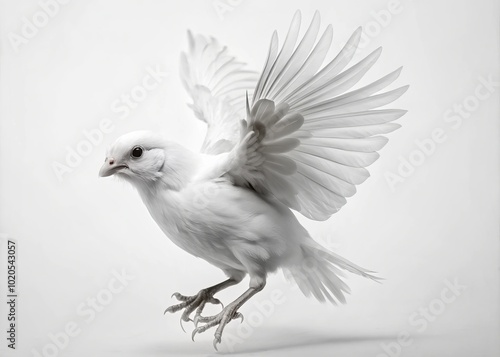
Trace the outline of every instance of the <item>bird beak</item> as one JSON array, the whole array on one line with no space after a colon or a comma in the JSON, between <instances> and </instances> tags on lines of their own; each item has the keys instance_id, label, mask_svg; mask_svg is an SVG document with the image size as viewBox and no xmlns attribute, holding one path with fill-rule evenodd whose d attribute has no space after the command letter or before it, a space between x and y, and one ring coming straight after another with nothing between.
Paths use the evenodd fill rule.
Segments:
<instances>
[{"instance_id":1,"label":"bird beak","mask_svg":"<svg viewBox=\"0 0 500 357\"><path fill-rule=\"evenodd\" d=\"M110 157L111 158L106 158L105 162L101 168L99 172L99 177L105 177L110 176L126 168L128 168L128 166L124 164L119 164L116 162L114 158Z\"/></svg>"}]
</instances>

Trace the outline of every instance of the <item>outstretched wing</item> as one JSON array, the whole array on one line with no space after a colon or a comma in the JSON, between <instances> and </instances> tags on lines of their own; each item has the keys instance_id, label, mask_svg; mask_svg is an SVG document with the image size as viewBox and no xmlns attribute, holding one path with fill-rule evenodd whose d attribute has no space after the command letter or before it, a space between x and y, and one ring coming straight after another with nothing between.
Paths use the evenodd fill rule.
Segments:
<instances>
[{"instance_id":1,"label":"outstretched wing","mask_svg":"<svg viewBox=\"0 0 500 357\"><path fill-rule=\"evenodd\" d=\"M345 69L354 55L360 39L361 29L356 30L345 46L333 60L321 67L332 42L332 27L328 26L316 43L320 26L320 18L317 12L305 34L297 44L301 15L296 12L283 45L278 51L278 39L275 31L272 38L268 57L253 94L252 105L247 101L247 120L241 131L238 162L229 173L237 184L250 187L260 192L271 193L283 203L311 219L324 220L339 210L356 191L356 186L366 180L369 174L366 168L379 157L378 151L387 143L388 139L379 135L391 132L401 126L391 122L401 117L407 111L391 109L374 109L392 102L407 90L407 86L377 94L398 78L401 68L368 85L355 90L350 90L375 63L381 52L380 48L349 68Z\"/></svg>"},{"instance_id":2,"label":"outstretched wing","mask_svg":"<svg viewBox=\"0 0 500 357\"><path fill-rule=\"evenodd\" d=\"M188 32L189 50L181 54L181 79L193 102L190 106L194 112L197 118L207 123L207 133L201 151L208 154L217 154L231 150L239 140L240 120L244 118L245 109L244 104L244 95L246 91L252 90L256 83L258 77L257 73L245 69L245 64L236 60L227 53L227 48L222 46L213 38L208 39L200 35L193 36L191 32Z\"/></svg>"}]
</instances>

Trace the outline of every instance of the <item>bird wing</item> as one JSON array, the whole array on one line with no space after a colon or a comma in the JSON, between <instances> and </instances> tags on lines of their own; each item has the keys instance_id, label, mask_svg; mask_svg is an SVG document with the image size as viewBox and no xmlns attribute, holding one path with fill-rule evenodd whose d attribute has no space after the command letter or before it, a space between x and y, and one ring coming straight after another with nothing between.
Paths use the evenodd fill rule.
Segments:
<instances>
[{"instance_id":1,"label":"bird wing","mask_svg":"<svg viewBox=\"0 0 500 357\"><path fill-rule=\"evenodd\" d=\"M314 220L325 220L340 209L346 202L346 198L355 194L357 185L365 181L370 175L366 168L379 158L378 152L389 140L382 135L393 131L401 125L391 122L401 117L407 111L392 109L374 109L392 102L407 90L407 86L384 92L378 93L398 78L401 68L372 83L355 90L350 90L375 63L381 52L379 48L354 65L345 69L355 53L360 39L361 28L357 29L337 56L325 65L321 66L332 42L332 27L328 26L316 43L320 26L320 18L317 12L305 34L297 44L301 15L296 12L283 45L279 50L277 34L273 34L266 62L254 91L251 105L247 94L247 119L240 124L240 141L227 157L231 167L227 173L237 185L249 187L261 193L270 193L287 206Z\"/></svg>"},{"instance_id":2,"label":"bird wing","mask_svg":"<svg viewBox=\"0 0 500 357\"><path fill-rule=\"evenodd\" d=\"M227 48L220 45L216 39L193 34L188 32L189 47L188 51L181 54L181 79L193 102L190 106L194 112L197 118L207 123L207 133L201 151L207 154L217 154L230 151L239 140L239 121L244 118L245 109L244 96L245 92L254 89L259 74L245 69L245 63L238 61L227 53Z\"/></svg>"}]
</instances>

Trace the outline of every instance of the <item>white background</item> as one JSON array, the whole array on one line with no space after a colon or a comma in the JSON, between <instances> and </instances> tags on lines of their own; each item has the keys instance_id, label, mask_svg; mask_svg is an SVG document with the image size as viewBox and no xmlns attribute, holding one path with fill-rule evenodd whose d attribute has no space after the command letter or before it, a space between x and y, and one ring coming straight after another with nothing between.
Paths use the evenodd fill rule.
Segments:
<instances>
[{"instance_id":1,"label":"white background","mask_svg":"<svg viewBox=\"0 0 500 357\"><path fill-rule=\"evenodd\" d=\"M387 356L383 346L390 346L393 356L498 356L499 347L499 259L498 85L486 100L471 99L481 78L499 80L499 7L497 1L401 1L389 20L379 17L390 8L387 0L299 1L191 1L177 2L163 1L72 1L63 6L34 37L17 47L12 45L12 34L20 35L24 17L30 19L42 9L37 1L2 1L0 9L0 173L0 231L18 241L19 261L18 349L12 356L36 356L72 320L81 332L63 343L63 349L47 356L179 356L212 354L213 330L197 337L196 343L178 325L179 314L163 316L164 309L175 301L169 297L175 290L189 295L224 278L220 271L178 249L162 234L131 187L115 179L98 179L97 174L107 146L122 134L139 129L157 130L193 149L200 147L205 127L193 118L178 76L179 53L186 48L186 29L215 37L228 46L232 53L258 71L262 67L271 33L276 28L282 40L295 10L301 9L306 24L318 8L324 24L333 23L335 51L360 24L369 36L356 61L382 45L385 51L363 83L405 66L397 85L411 84L410 90L392 106L410 110L400 121L402 128L390 135L390 142L381 152L381 158L370 168L371 176L342 210L327 222L301 221L318 241L358 264L376 271L386 279L381 285L352 275L347 280L353 291L345 306L330 306L302 296L278 274L269 278L267 288L241 309L255 324L246 335L235 321L225 331L241 340L232 348L238 355L279 356ZM64 164L67 151L85 140L84 131L96 129L103 117L113 121L113 129L81 162L59 180L53 169L54 161ZM113 102L140 84L150 66L170 73L125 119L110 109ZM434 129L441 128L447 137L408 177L391 189L385 177L389 171L397 175L400 162L419 149L415 141L430 138ZM89 322L76 310L90 298L103 295L115 272L124 269L135 277ZM477 105L457 127L444 119L446 112L465 101ZM421 331L409 319L431 305L441 309ZM467 286L451 303L444 303L441 297L447 281ZM254 302L269 302L274 290L284 294L268 317L259 312ZM247 281L219 295L226 303L246 289ZM397 335L407 331L412 342L396 347ZM231 11L219 13L213 3L231 3ZM2 331L0 341L4 356L6 340ZM232 349L223 343L220 349L226 354ZM3 310L0 324L6 320Z\"/></svg>"}]
</instances>

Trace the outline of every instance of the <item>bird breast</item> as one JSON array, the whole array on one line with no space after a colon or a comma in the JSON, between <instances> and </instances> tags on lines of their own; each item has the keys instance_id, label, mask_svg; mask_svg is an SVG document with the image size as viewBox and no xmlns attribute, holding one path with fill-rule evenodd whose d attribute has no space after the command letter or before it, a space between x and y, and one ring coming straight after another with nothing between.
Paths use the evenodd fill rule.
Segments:
<instances>
[{"instance_id":1,"label":"bird breast","mask_svg":"<svg viewBox=\"0 0 500 357\"><path fill-rule=\"evenodd\" d=\"M250 190L232 185L231 183L219 180L212 180L206 182L191 184L179 191L165 190L156 194L142 195L149 212L166 235L177 245L191 254L202 258L223 269L228 267L243 268L242 255L251 256L257 261L264 262L273 258L285 256L307 232L302 227L288 208L273 200L267 199Z\"/></svg>"}]
</instances>

